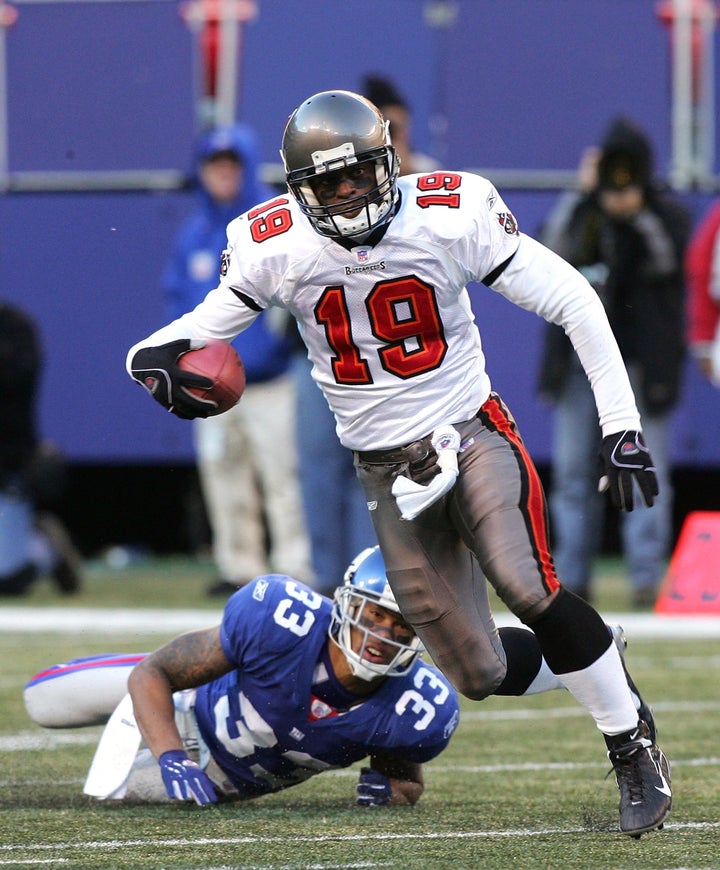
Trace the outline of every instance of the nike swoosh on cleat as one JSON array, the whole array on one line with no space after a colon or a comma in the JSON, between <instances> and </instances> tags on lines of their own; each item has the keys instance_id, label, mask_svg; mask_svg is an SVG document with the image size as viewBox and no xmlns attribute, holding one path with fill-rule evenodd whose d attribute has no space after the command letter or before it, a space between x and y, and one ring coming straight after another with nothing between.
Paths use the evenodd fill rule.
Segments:
<instances>
[{"instance_id":1,"label":"nike swoosh on cleat","mask_svg":"<svg viewBox=\"0 0 720 870\"><path fill-rule=\"evenodd\" d=\"M654 786L655 789L666 796L671 797L672 795L669 783L668 783L661 770L658 769L657 772L660 780L662 784L661 786Z\"/></svg>"},{"instance_id":2,"label":"nike swoosh on cleat","mask_svg":"<svg viewBox=\"0 0 720 870\"><path fill-rule=\"evenodd\" d=\"M661 786L654 786L655 789L670 798L672 795L669 783L667 781L659 764L655 759L652 760L659 778L662 784Z\"/></svg>"}]
</instances>

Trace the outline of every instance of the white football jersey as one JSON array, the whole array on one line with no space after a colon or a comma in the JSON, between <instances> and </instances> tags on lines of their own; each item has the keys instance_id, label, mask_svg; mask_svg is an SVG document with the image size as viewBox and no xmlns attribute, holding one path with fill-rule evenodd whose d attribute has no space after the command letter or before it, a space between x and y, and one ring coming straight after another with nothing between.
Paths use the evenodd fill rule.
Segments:
<instances>
[{"instance_id":1,"label":"white football jersey","mask_svg":"<svg viewBox=\"0 0 720 870\"><path fill-rule=\"evenodd\" d=\"M358 244L350 249L315 232L289 193L259 205L230 223L220 283L197 308L132 348L128 360L140 346L153 346L181 337L233 339L262 310L277 305L296 317L313 366L313 375L335 415L340 441L352 450L374 450L400 446L429 434L439 425L470 419L489 395L491 387L466 284L482 280L517 304L566 327L594 388L604 434L639 427L639 419L625 370L598 296L576 270L532 239L520 233L514 217L489 181L475 174L438 171L431 174L406 176L398 180L402 203L382 238L374 247Z\"/></svg>"}]
</instances>

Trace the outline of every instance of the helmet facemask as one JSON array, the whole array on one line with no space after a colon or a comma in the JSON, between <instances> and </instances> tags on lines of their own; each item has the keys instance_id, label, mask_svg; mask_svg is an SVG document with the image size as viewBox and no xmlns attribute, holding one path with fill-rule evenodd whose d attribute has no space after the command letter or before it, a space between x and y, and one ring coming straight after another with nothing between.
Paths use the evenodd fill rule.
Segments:
<instances>
[{"instance_id":1,"label":"helmet facemask","mask_svg":"<svg viewBox=\"0 0 720 870\"><path fill-rule=\"evenodd\" d=\"M338 238L349 238L365 236L388 221L392 216L398 195L396 186L397 172L392 170L396 159L394 149L390 147L363 153L359 159L351 155L341 159L327 159L328 152L314 152L312 156L318 160L315 168L288 173L288 185L303 212L308 218L317 232L326 236ZM370 162L374 163L375 186L368 192L336 204L326 205L320 204L313 190L312 182L324 173L329 173L348 166ZM352 152L352 143L346 143L346 147Z\"/></svg>"},{"instance_id":2,"label":"helmet facemask","mask_svg":"<svg viewBox=\"0 0 720 870\"><path fill-rule=\"evenodd\" d=\"M397 615L400 611L384 574L384 566L378 547L362 551L346 572L344 585L337 589L334 596L333 609L329 632L330 639L342 650L354 675L368 681L383 677L404 676L424 647L413 631L408 641L392 639L390 630L379 625L375 631L375 621L368 611L378 606ZM382 656L383 661L371 661L365 654L373 655L372 651ZM353 634L361 639L357 650L353 650Z\"/></svg>"},{"instance_id":3,"label":"helmet facemask","mask_svg":"<svg viewBox=\"0 0 720 870\"><path fill-rule=\"evenodd\" d=\"M397 183L399 172L399 160L390 140L389 126L375 106L361 96L345 91L327 91L313 96L296 109L286 124L281 153L286 172L288 188L315 230L322 235L333 238L361 239L391 219L399 198ZM371 189L351 199L330 205L320 204L311 183L326 174L369 161L373 163L375 183Z\"/></svg>"}]
</instances>

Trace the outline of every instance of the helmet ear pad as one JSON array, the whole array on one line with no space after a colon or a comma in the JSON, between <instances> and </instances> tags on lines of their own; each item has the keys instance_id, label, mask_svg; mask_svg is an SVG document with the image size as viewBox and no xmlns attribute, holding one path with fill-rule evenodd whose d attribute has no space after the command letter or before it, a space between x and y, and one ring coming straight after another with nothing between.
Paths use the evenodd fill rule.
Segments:
<instances>
[{"instance_id":1,"label":"helmet ear pad","mask_svg":"<svg viewBox=\"0 0 720 870\"><path fill-rule=\"evenodd\" d=\"M350 238L367 235L391 219L398 201L397 179L399 175L399 160L390 140L389 125L374 105L359 95L346 91L329 91L313 95L295 110L286 123L281 152L289 190L317 233L334 238ZM367 160L375 160L376 184L372 190L342 204L342 211L335 206L322 206L314 195L310 181L319 175Z\"/></svg>"}]
</instances>

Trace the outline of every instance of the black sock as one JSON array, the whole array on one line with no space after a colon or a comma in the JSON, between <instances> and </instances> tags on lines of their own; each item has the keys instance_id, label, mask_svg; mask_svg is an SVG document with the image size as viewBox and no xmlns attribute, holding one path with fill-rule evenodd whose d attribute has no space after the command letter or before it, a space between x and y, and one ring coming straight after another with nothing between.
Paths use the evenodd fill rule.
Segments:
<instances>
[{"instance_id":1,"label":"black sock","mask_svg":"<svg viewBox=\"0 0 720 870\"><path fill-rule=\"evenodd\" d=\"M516 627L503 627L498 630L507 657L507 671L505 677L499 687L495 690L494 694L499 695L519 696L524 694L537 676L542 663L542 652L538 641L534 633L528 629Z\"/></svg>"},{"instance_id":2,"label":"black sock","mask_svg":"<svg viewBox=\"0 0 720 870\"><path fill-rule=\"evenodd\" d=\"M529 625L536 636L547 664L555 674L569 673L585 669L599 659L605 652L613 641L605 623L598 613L586 602L567 589L561 588L555 599L536 621Z\"/></svg>"}]
</instances>

